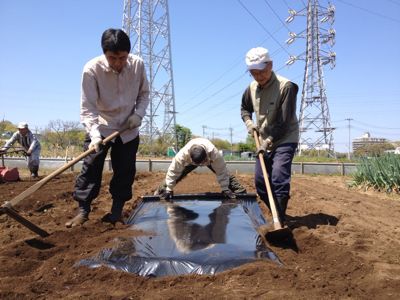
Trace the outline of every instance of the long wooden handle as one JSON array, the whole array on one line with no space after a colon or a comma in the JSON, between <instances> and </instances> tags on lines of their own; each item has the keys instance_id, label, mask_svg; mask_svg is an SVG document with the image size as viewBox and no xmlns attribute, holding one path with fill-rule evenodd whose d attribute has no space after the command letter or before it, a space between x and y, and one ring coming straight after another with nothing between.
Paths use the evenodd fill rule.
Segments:
<instances>
[{"instance_id":1,"label":"long wooden handle","mask_svg":"<svg viewBox=\"0 0 400 300\"><path fill-rule=\"evenodd\" d=\"M283 227L279 219L279 217L276 206L269 181L269 179L264 160L263 153L259 153L258 156L260 160L260 163L262 170L265 183L267 189L268 199L270 206L273 219L273 222L275 229L282 229ZM253 130L253 134L255 141L257 149L261 148L260 147L259 136L256 130Z\"/></svg>"},{"instance_id":2,"label":"long wooden handle","mask_svg":"<svg viewBox=\"0 0 400 300\"><path fill-rule=\"evenodd\" d=\"M69 168L74 165L94 151L96 151L92 148L87 150L74 159L64 165L36 183L20 194L15 197L11 200L2 205L2 207L7 207L9 208L14 206L39 189L48 182L56 176L60 174ZM113 133L104 139L103 139L102 143L105 144L118 136L128 128L124 127L121 131L117 131ZM1 215L1 210L0 213Z\"/></svg>"}]
</instances>

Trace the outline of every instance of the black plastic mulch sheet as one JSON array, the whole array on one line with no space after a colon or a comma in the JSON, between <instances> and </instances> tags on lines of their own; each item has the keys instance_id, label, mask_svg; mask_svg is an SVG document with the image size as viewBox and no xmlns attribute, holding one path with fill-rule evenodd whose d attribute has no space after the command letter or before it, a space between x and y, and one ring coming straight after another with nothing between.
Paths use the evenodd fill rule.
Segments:
<instances>
[{"instance_id":1,"label":"black plastic mulch sheet","mask_svg":"<svg viewBox=\"0 0 400 300\"><path fill-rule=\"evenodd\" d=\"M221 199L220 194L175 195L173 203L159 201L158 197L144 197L141 203L129 218L128 222L134 229L143 231L145 235L128 238L117 238L114 247L101 250L99 254L93 258L81 260L78 264L92 267L107 266L111 268L146 276L153 276L157 277L169 275L194 274L214 274L260 259L269 259L276 263L281 264L278 257L265 245L256 230L258 226L267 224L257 203L255 194L246 194L235 200L226 201Z\"/></svg>"}]
</instances>

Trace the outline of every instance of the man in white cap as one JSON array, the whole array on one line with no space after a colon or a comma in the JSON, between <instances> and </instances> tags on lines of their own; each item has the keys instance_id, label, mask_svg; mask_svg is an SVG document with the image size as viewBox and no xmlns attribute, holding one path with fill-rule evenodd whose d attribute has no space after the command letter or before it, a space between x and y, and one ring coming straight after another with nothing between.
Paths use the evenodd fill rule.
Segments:
<instances>
[{"instance_id":1,"label":"man in white cap","mask_svg":"<svg viewBox=\"0 0 400 300\"><path fill-rule=\"evenodd\" d=\"M299 135L299 126L296 114L296 100L299 86L285 78L278 75L273 72L273 63L270 57L267 49L260 47L250 49L246 55L246 62L247 68L254 79L247 88L242 96L241 111L241 117L247 128L249 134L253 135L254 130L258 131L260 138L260 146L257 150L257 158L259 153L263 154L266 167L270 180L272 192L275 199L281 221L285 221L286 210L290 194L291 167L293 158L298 145ZM255 183L257 192L261 199L269 206L268 197L262 170L259 159L257 159L255 169ZM253 113L255 114L255 122L252 118Z\"/></svg>"},{"instance_id":2,"label":"man in white cap","mask_svg":"<svg viewBox=\"0 0 400 300\"><path fill-rule=\"evenodd\" d=\"M25 151L26 156L27 154L28 167L31 173L31 178L37 178L38 174L40 159L39 160L41 147L39 142L34 134L29 130L27 122L20 122L17 127L18 127L18 131L13 134L12 136L0 150L0 152L5 152L17 141L22 146Z\"/></svg>"}]
</instances>

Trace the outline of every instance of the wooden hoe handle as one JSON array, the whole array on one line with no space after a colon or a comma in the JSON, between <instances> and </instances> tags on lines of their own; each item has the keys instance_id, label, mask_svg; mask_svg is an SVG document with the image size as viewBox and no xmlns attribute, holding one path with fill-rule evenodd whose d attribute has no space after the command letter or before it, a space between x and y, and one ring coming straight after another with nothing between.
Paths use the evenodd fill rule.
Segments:
<instances>
[{"instance_id":1,"label":"wooden hoe handle","mask_svg":"<svg viewBox=\"0 0 400 300\"><path fill-rule=\"evenodd\" d=\"M280 221L275 202L272 192L270 184L268 175L265 164L263 153L259 153L258 155L260 162L266 187L267 189L268 199L270 206L273 219L273 224L275 229L282 229L283 227ZM257 131L253 129L253 134L255 141L257 149L261 148L260 147L259 136Z\"/></svg>"},{"instance_id":2,"label":"wooden hoe handle","mask_svg":"<svg viewBox=\"0 0 400 300\"><path fill-rule=\"evenodd\" d=\"M29 196L40 188L56 176L60 174L93 152L95 148L91 148L86 151L71 161L67 163L47 176L36 183L20 194L15 197L10 201L5 202L4 204L0 206L0 215L5 214L11 217L24 226L43 237L50 235L46 231L37 226L19 214L13 207ZM104 145L121 134L124 131L129 128L126 125L121 131L117 131L113 133L104 139L102 142Z\"/></svg>"}]
</instances>

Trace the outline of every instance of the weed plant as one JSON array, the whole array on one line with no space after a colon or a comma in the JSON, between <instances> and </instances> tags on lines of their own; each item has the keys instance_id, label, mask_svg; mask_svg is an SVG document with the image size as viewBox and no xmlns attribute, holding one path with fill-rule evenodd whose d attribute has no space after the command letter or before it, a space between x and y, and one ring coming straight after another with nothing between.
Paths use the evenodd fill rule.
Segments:
<instances>
[{"instance_id":1,"label":"weed plant","mask_svg":"<svg viewBox=\"0 0 400 300\"><path fill-rule=\"evenodd\" d=\"M371 188L389 193L400 193L400 155L388 154L383 156L370 158L361 158L356 171L353 175L353 180L352 185L360 187Z\"/></svg>"}]
</instances>

